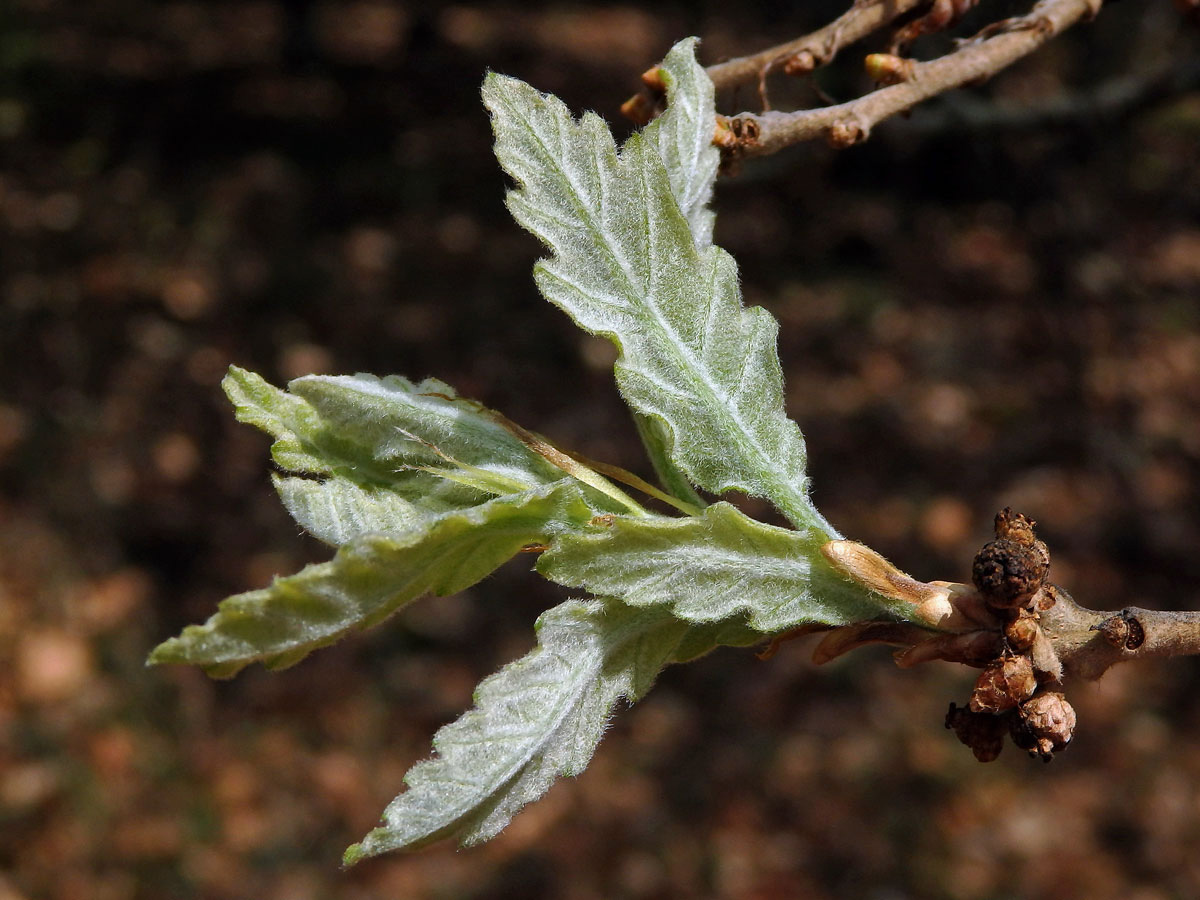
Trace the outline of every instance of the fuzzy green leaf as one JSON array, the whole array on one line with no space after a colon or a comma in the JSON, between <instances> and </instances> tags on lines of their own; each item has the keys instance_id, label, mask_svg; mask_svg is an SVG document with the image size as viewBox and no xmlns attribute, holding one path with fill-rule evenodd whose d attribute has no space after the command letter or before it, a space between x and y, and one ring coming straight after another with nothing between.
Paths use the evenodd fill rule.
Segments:
<instances>
[{"instance_id":1,"label":"fuzzy green leaf","mask_svg":"<svg viewBox=\"0 0 1200 900\"><path fill-rule=\"evenodd\" d=\"M555 582L618 598L633 606L665 605L680 619L698 623L728 620L744 614L753 628L771 634L808 623L840 625L898 611L889 601L853 586L827 564L818 548L826 539L821 533L793 531L757 522L723 501L707 508L702 515L680 519L657 517L650 519L613 518L611 523L558 535L538 562L538 571Z\"/></svg>"},{"instance_id":2,"label":"fuzzy green leaf","mask_svg":"<svg viewBox=\"0 0 1200 900\"><path fill-rule=\"evenodd\" d=\"M615 371L622 393L637 413L659 420L670 459L699 486L715 493L737 490L771 499L794 523L836 534L808 501L803 438L783 410L782 375L776 349L777 323L764 309L742 307L735 264L729 254L694 237L660 152L663 138L633 134L619 154L606 124L592 113L576 121L561 102L518 81L493 74L486 79L482 95L492 115L497 158L519 185L506 199L515 219L549 246L553 256L538 263L534 274L543 295L570 314L583 329L612 339L620 351ZM675 80L675 109L704 109L692 118L712 117L711 98L699 91L704 75Z\"/></svg>"},{"instance_id":3,"label":"fuzzy green leaf","mask_svg":"<svg viewBox=\"0 0 1200 900\"><path fill-rule=\"evenodd\" d=\"M255 374L232 366L223 384L239 418L274 436L273 459L289 473L274 480L288 512L310 533L336 546L369 532L394 533L414 527L422 519L561 481L565 474L529 448L482 405L458 397L450 386L431 378L416 384L398 376L309 376L292 381L287 392L274 387ZM591 490L588 496L599 510L622 509Z\"/></svg>"},{"instance_id":4,"label":"fuzzy green leaf","mask_svg":"<svg viewBox=\"0 0 1200 900\"><path fill-rule=\"evenodd\" d=\"M257 660L274 669L293 664L313 650L334 642L350 632L373 625L423 594L449 595L476 583L533 541L542 541L565 527L578 527L593 515L576 484L566 481L424 520L412 529L395 534L367 534L343 546L330 562L308 566L296 575L278 579L268 588L229 597L205 624L186 627L180 635L161 644L151 653L150 663L184 663L202 665L215 677L228 677Z\"/></svg>"},{"instance_id":5,"label":"fuzzy green leaf","mask_svg":"<svg viewBox=\"0 0 1200 900\"><path fill-rule=\"evenodd\" d=\"M400 376L379 377L362 374L351 376L307 376L288 383L289 392L311 404L328 431L344 442L369 451L373 464L392 474L417 466L445 467L452 461L493 475L500 488L528 488L562 479L564 473L530 449L481 404L458 396L447 384L431 378L416 384Z\"/></svg>"},{"instance_id":6,"label":"fuzzy green leaf","mask_svg":"<svg viewBox=\"0 0 1200 900\"><path fill-rule=\"evenodd\" d=\"M433 497L423 498L420 504L415 503L383 484L361 484L347 477L331 476L322 480L274 475L272 480L284 506L299 525L308 533L333 546L341 546L368 533L395 534L413 529L430 516L448 512L456 508Z\"/></svg>"},{"instance_id":7,"label":"fuzzy green leaf","mask_svg":"<svg viewBox=\"0 0 1200 900\"><path fill-rule=\"evenodd\" d=\"M438 732L433 741L437 756L414 766L404 778L408 787L385 809L383 824L345 852L347 866L369 856L397 849L415 849L450 836L469 846L486 840L502 830L521 807L543 795L558 776L581 774L589 761L618 699L634 702L645 694L663 667L675 660L692 658L717 646L718 640L746 644L757 636L728 622L722 627L689 626L660 609L634 609L614 601L568 601L544 613L537 622L538 647L479 684L473 709Z\"/></svg>"}]
</instances>

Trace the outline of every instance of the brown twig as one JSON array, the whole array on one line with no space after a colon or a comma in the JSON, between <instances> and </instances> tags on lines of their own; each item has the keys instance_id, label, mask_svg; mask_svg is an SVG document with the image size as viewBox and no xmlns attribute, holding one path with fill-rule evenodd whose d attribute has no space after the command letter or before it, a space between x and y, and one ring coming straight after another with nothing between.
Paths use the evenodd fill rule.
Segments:
<instances>
[{"instance_id":1,"label":"brown twig","mask_svg":"<svg viewBox=\"0 0 1200 900\"><path fill-rule=\"evenodd\" d=\"M931 61L911 65L903 82L836 106L787 113L769 112L758 115L745 113L729 118L718 116L717 135L734 135L736 140L724 142L727 156L756 156L770 154L792 144L823 137L836 147L848 146L866 139L876 124L938 94L969 83L987 79L1078 22L1095 15L1104 0L1040 0L1028 15L1006 21L1004 30L985 39L967 43L958 50Z\"/></svg>"},{"instance_id":2,"label":"brown twig","mask_svg":"<svg viewBox=\"0 0 1200 900\"><path fill-rule=\"evenodd\" d=\"M1200 611L1173 611L1151 610L1130 607L1115 613L1091 610L1080 606L1060 591L1058 604L1041 615L1042 628L1054 646L1066 673L1087 680L1096 680L1116 663L1148 659L1200 654Z\"/></svg>"},{"instance_id":3,"label":"brown twig","mask_svg":"<svg viewBox=\"0 0 1200 900\"><path fill-rule=\"evenodd\" d=\"M933 660L948 660L981 667L988 659L977 654L978 648L987 644L987 636L1012 638L1006 628L1014 616L989 604L978 585L944 582L920 582L903 573L865 545L847 541L831 541L821 550L840 573L874 592L912 605L911 620L925 624L907 624L890 621L868 621L830 630L815 654L823 663L863 645L882 642L898 646L897 661L903 668ZM1057 676L1096 680L1116 663L1174 656L1200 655L1200 611L1163 611L1129 607L1116 612L1099 611L1080 606L1062 587L1051 586L1035 617L1060 667Z\"/></svg>"},{"instance_id":4,"label":"brown twig","mask_svg":"<svg viewBox=\"0 0 1200 900\"><path fill-rule=\"evenodd\" d=\"M929 0L857 0L848 11L824 27L807 35L748 56L737 58L708 67L706 71L718 90L758 82L765 73L777 67L782 67L790 74L803 74L831 61L840 48L852 44L909 11L929 2Z\"/></svg>"},{"instance_id":5,"label":"brown twig","mask_svg":"<svg viewBox=\"0 0 1200 900\"><path fill-rule=\"evenodd\" d=\"M718 91L751 83L756 84L762 110L770 109L766 88L766 77L777 68L792 76L804 75L832 61L842 47L852 44L911 10L928 4L932 0L856 0L848 11L824 27L804 36L750 55L733 59L707 67L706 71ZM622 115L639 125L645 125L661 111L664 88L656 66L641 75L646 89L628 98L621 106Z\"/></svg>"},{"instance_id":6,"label":"brown twig","mask_svg":"<svg viewBox=\"0 0 1200 900\"><path fill-rule=\"evenodd\" d=\"M986 543L973 560L972 584L921 582L905 574L867 546L839 539L823 545L822 553L840 574L859 585L907 608L900 620L882 619L859 622L829 630L814 650L813 660L822 664L866 644L885 643L897 646L895 661L903 668L937 660L956 662L982 669L967 707L951 704L946 723L982 762L997 758L1008 732L1018 746L1047 761L1070 742L1077 716L1062 691L1067 678L1095 681L1117 662L1200 654L1200 611L1156 611L1130 607L1114 613L1091 610L1078 605L1063 589L1048 582L1050 549L1035 536L1035 522L1007 508L995 516L995 540Z\"/></svg>"}]
</instances>

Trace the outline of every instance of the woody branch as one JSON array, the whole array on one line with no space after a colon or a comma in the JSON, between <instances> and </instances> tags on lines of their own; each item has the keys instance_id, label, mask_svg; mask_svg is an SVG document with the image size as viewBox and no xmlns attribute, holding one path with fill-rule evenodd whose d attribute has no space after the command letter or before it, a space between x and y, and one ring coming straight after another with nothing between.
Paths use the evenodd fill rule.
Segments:
<instances>
[{"instance_id":1,"label":"woody branch","mask_svg":"<svg viewBox=\"0 0 1200 900\"><path fill-rule=\"evenodd\" d=\"M938 581L925 583L906 575L865 545L839 539L822 546L823 557L845 578L908 609L901 618L866 621L828 630L813 653L820 664L866 644L884 643L898 646L896 661L903 668L942 659L982 669L966 706L951 705L945 723L984 763L997 758L1008 736L1021 748L1047 761L1071 742L1077 716L1063 692L1067 678L1096 680L1116 663L1150 658L1200 654L1200 612L1156 611L1130 607L1114 613L1081 608L1064 589L1049 582L1050 551L1035 535L1033 521L1007 508L995 516L996 539L986 544L974 558L971 585ZM772 653L784 635L766 653Z\"/></svg>"},{"instance_id":2,"label":"woody branch","mask_svg":"<svg viewBox=\"0 0 1200 900\"><path fill-rule=\"evenodd\" d=\"M816 109L791 112L742 113L730 118L718 116L717 143L734 156L757 156L773 153L789 145L823 136L836 146L848 146L865 139L876 124L942 92L991 77L1080 21L1097 14L1103 0L1040 0L1029 14L1000 23L953 52L934 60L919 63L904 59L892 74L899 82L845 103Z\"/></svg>"},{"instance_id":3,"label":"woody branch","mask_svg":"<svg viewBox=\"0 0 1200 900\"><path fill-rule=\"evenodd\" d=\"M1174 656L1200 655L1200 611L1151 610L1129 607L1114 613L1088 609L1068 600L1042 614L1041 625L1054 646L1066 672L1087 680L1095 680L1116 663Z\"/></svg>"},{"instance_id":4,"label":"woody branch","mask_svg":"<svg viewBox=\"0 0 1200 900\"><path fill-rule=\"evenodd\" d=\"M927 0L859 0L848 11L826 26L807 35L748 56L740 57L707 67L706 71L718 90L759 82L773 69L780 67L789 75L803 74L831 61L841 47L850 45L912 10L924 5Z\"/></svg>"}]
</instances>

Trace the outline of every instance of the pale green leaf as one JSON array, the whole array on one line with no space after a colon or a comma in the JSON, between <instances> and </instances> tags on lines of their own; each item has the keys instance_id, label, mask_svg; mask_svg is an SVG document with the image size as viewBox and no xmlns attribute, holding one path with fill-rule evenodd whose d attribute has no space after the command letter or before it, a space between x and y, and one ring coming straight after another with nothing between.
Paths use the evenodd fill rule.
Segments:
<instances>
[{"instance_id":1,"label":"pale green leaf","mask_svg":"<svg viewBox=\"0 0 1200 900\"><path fill-rule=\"evenodd\" d=\"M542 614L538 621L538 647L478 685L474 708L438 732L433 741L437 756L414 766L404 778L408 788L385 809L383 824L345 852L346 865L386 851L417 848L450 836L467 845L483 842L501 831L521 807L543 795L559 776L580 774L589 762L617 700L635 701L645 694L663 667L676 660L685 646L688 659L714 648L718 637L744 644L754 639L745 629L690 626L660 609L634 609L615 601L568 601Z\"/></svg>"},{"instance_id":2,"label":"pale green leaf","mask_svg":"<svg viewBox=\"0 0 1200 900\"><path fill-rule=\"evenodd\" d=\"M827 538L817 531L802 532L770 526L753 520L723 501L710 506L699 516L680 519L614 517L610 523L558 535L538 562L538 571L555 582L618 598L633 606L665 605L678 617L691 622L717 622L745 615L753 629L772 634L806 623L840 625L900 612L892 602L854 586L832 568L818 550Z\"/></svg>"},{"instance_id":3,"label":"pale green leaf","mask_svg":"<svg viewBox=\"0 0 1200 900\"><path fill-rule=\"evenodd\" d=\"M645 415L634 410L633 417L639 436L661 484L671 495L697 508L703 508L707 503L696 491L687 477L676 465L671 457L671 449L674 439L672 434L666 427L662 419Z\"/></svg>"},{"instance_id":4,"label":"pale green leaf","mask_svg":"<svg viewBox=\"0 0 1200 900\"><path fill-rule=\"evenodd\" d=\"M476 583L530 543L542 541L565 527L578 527L593 515L574 482L566 481L422 520L416 527L394 534L367 534L343 546L330 562L308 566L296 575L276 579L270 587L229 597L206 623L187 627L180 635L161 644L150 656L150 663L185 663L205 666L214 676L229 677L251 662L260 661L273 669L293 664L313 650L332 643L352 631L373 625L423 594L449 595Z\"/></svg>"},{"instance_id":5,"label":"pale green leaf","mask_svg":"<svg viewBox=\"0 0 1200 900\"><path fill-rule=\"evenodd\" d=\"M419 520L563 480L565 473L528 447L481 404L458 397L450 386L431 378L416 384L398 376L308 376L291 382L287 392L274 387L255 374L232 366L223 384L240 419L273 435L272 457L287 473L274 481L286 508L307 531L334 546L370 532L391 533L414 526ZM588 498L600 511L624 509L589 488Z\"/></svg>"},{"instance_id":6,"label":"pale green leaf","mask_svg":"<svg viewBox=\"0 0 1200 900\"><path fill-rule=\"evenodd\" d=\"M777 324L764 309L742 307L734 261L723 250L697 242L675 195L671 177L657 149L662 144L635 133L618 153L606 124L592 113L575 122L563 103L516 80L492 74L482 91L493 120L498 160L520 186L507 196L513 216L551 248L552 256L536 265L535 276L543 295L569 313L582 328L612 339L620 350L615 372L623 395L637 413L660 420L671 460L697 485L715 493L737 490L771 499L795 524L820 528L828 537L835 534L808 501L803 438L783 410L782 375L775 347ZM688 93L699 81L678 79L675 94L677 102L710 103Z\"/></svg>"},{"instance_id":7,"label":"pale green leaf","mask_svg":"<svg viewBox=\"0 0 1200 900\"><path fill-rule=\"evenodd\" d=\"M525 489L561 479L564 473L530 449L481 404L458 396L447 384L431 378L417 384L399 376L378 377L360 374L352 376L307 376L288 383L290 393L307 401L319 416L326 429L344 441L368 451L373 463L393 473L417 466L445 467L454 463L492 475L498 489Z\"/></svg>"},{"instance_id":8,"label":"pale green leaf","mask_svg":"<svg viewBox=\"0 0 1200 900\"><path fill-rule=\"evenodd\" d=\"M369 533L393 534L413 529L430 516L444 513L458 507L433 496L422 497L419 505L383 485L358 483L348 478L333 476L319 480L302 477L287 477L276 475L272 480L286 509L305 531L334 546L340 546Z\"/></svg>"},{"instance_id":9,"label":"pale green leaf","mask_svg":"<svg viewBox=\"0 0 1200 900\"><path fill-rule=\"evenodd\" d=\"M339 460L327 460L328 452L317 448L312 437L322 431L320 419L308 403L270 384L256 373L231 365L221 384L233 407L238 421L252 425L273 437L272 456L276 463L285 470L317 475L329 473Z\"/></svg>"}]
</instances>

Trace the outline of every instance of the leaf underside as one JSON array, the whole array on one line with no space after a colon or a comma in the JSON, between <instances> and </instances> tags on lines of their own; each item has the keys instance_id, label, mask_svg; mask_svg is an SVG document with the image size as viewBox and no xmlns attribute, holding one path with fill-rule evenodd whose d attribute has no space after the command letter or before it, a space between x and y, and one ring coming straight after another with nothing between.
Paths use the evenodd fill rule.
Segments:
<instances>
[{"instance_id":1,"label":"leaf underside","mask_svg":"<svg viewBox=\"0 0 1200 900\"><path fill-rule=\"evenodd\" d=\"M545 612L537 621L538 645L533 651L483 681L476 691L475 708L438 732L433 741L437 756L413 767L405 777L407 788L386 808L382 825L346 851L343 862L349 866L366 857L397 849L413 850L452 835L468 846L485 841L503 829L522 806L540 797L559 776L580 774L588 764L615 704L623 697L631 703L643 696L665 664L698 656L719 644L750 644L759 636L735 623L692 627L659 608L636 609L614 600L568 601Z\"/></svg>"},{"instance_id":2,"label":"leaf underside","mask_svg":"<svg viewBox=\"0 0 1200 900\"><path fill-rule=\"evenodd\" d=\"M474 709L435 736L436 756L409 771L406 790L387 808L382 826L347 851L346 864L387 850L413 849L447 836L471 845L495 835L521 806L544 793L556 777L582 772L618 699L638 700L665 664L693 659L721 644L749 645L770 631L809 621L841 622L879 613L880 604L851 591L815 550L834 533L808 502L804 477L804 446L799 431L784 415L775 323L766 311L742 309L731 257L711 245L712 218L707 206L716 172L711 84L693 57L693 40L674 48L664 64L670 100L667 112L618 154L605 125L591 114L576 123L560 102L511 79L490 75L484 86L502 164L521 187L507 198L516 219L544 240L555 254L535 269L540 290L588 330L613 339L620 350L616 376L663 481L681 499L696 498L688 480L716 494L732 488L772 498L801 530L794 532L755 523L725 503L709 507L699 518L605 516L597 525L557 533L538 567L549 577L611 599L563 603L540 618L538 648L480 685Z\"/></svg>"},{"instance_id":3,"label":"leaf underside","mask_svg":"<svg viewBox=\"0 0 1200 900\"><path fill-rule=\"evenodd\" d=\"M593 515L576 485L565 481L509 497L499 497L471 509L450 511L397 534L368 533L344 545L330 562L311 565L295 575L277 579L270 587L229 597L206 623L186 627L182 633L158 646L150 656L151 663L189 663L203 666L213 677L230 677L252 662L260 661L270 668L284 668L355 630L372 626L424 594L446 595L461 591L485 577L531 542L547 540L555 530L584 523Z\"/></svg>"}]
</instances>

